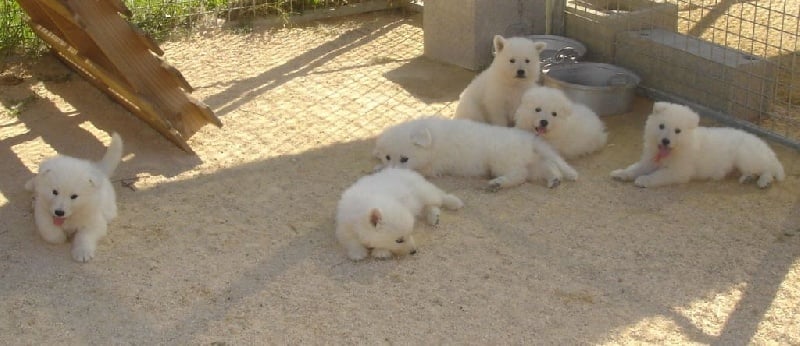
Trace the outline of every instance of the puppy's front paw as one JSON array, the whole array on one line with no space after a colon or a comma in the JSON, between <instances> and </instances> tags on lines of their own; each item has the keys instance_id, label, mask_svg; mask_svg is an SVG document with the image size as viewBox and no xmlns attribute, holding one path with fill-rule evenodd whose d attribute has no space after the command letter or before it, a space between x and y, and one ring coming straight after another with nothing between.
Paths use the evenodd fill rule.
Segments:
<instances>
[{"instance_id":1,"label":"puppy's front paw","mask_svg":"<svg viewBox=\"0 0 800 346\"><path fill-rule=\"evenodd\" d=\"M40 229L40 234L45 241L52 244L59 244L67 242L67 237L65 232L58 228L53 228L45 230Z\"/></svg>"},{"instance_id":2,"label":"puppy's front paw","mask_svg":"<svg viewBox=\"0 0 800 346\"><path fill-rule=\"evenodd\" d=\"M488 184L487 189L489 192L496 192L503 188L504 185L506 184L507 180L504 176L502 176L494 179L490 180Z\"/></svg>"},{"instance_id":3,"label":"puppy's front paw","mask_svg":"<svg viewBox=\"0 0 800 346\"><path fill-rule=\"evenodd\" d=\"M449 194L443 197L443 206L448 209L452 210L456 210L461 208L465 205L464 204L459 198L453 195Z\"/></svg>"},{"instance_id":4,"label":"puppy's front paw","mask_svg":"<svg viewBox=\"0 0 800 346\"><path fill-rule=\"evenodd\" d=\"M768 187L772 184L773 179L772 175L768 174L764 174L759 177L759 178L756 183L758 187L763 189Z\"/></svg>"},{"instance_id":5,"label":"puppy's front paw","mask_svg":"<svg viewBox=\"0 0 800 346\"><path fill-rule=\"evenodd\" d=\"M354 247L350 249L348 249L347 255L351 260L356 261L362 260L367 257L368 253L367 249L363 247Z\"/></svg>"},{"instance_id":6,"label":"puppy's front paw","mask_svg":"<svg viewBox=\"0 0 800 346\"><path fill-rule=\"evenodd\" d=\"M627 172L625 169L619 169L612 171L610 175L611 177L617 180L624 181L630 180L632 178Z\"/></svg>"},{"instance_id":7,"label":"puppy's front paw","mask_svg":"<svg viewBox=\"0 0 800 346\"><path fill-rule=\"evenodd\" d=\"M558 178L553 178L547 182L547 187L550 188L554 188L559 186L561 182L562 181Z\"/></svg>"},{"instance_id":8,"label":"puppy's front paw","mask_svg":"<svg viewBox=\"0 0 800 346\"><path fill-rule=\"evenodd\" d=\"M648 176L641 176L637 178L636 178L634 182L635 186L642 188L646 188L651 186L651 182Z\"/></svg>"},{"instance_id":9,"label":"puppy's front paw","mask_svg":"<svg viewBox=\"0 0 800 346\"><path fill-rule=\"evenodd\" d=\"M373 249L371 253L372 256L376 258L383 259L387 259L392 257L392 254L389 250L385 249Z\"/></svg>"},{"instance_id":10,"label":"puppy's front paw","mask_svg":"<svg viewBox=\"0 0 800 346\"><path fill-rule=\"evenodd\" d=\"M436 207L430 207L428 211L427 218L427 223L432 226L437 226L439 223L440 213L440 209Z\"/></svg>"},{"instance_id":11,"label":"puppy's front paw","mask_svg":"<svg viewBox=\"0 0 800 346\"><path fill-rule=\"evenodd\" d=\"M78 262L88 262L93 258L95 253L95 249L91 247L81 246L74 246L71 252L74 260Z\"/></svg>"},{"instance_id":12,"label":"puppy's front paw","mask_svg":"<svg viewBox=\"0 0 800 346\"><path fill-rule=\"evenodd\" d=\"M562 171L562 173L565 179L572 181L576 181L577 180L579 175L578 172L573 169L570 168L569 170Z\"/></svg>"}]
</instances>

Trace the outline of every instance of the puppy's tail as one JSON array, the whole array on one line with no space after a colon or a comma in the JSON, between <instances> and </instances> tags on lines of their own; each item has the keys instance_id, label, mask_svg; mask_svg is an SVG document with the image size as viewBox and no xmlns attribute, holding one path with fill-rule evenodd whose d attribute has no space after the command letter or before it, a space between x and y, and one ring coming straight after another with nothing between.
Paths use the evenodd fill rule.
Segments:
<instances>
[{"instance_id":1,"label":"puppy's tail","mask_svg":"<svg viewBox=\"0 0 800 346\"><path fill-rule=\"evenodd\" d=\"M119 163L121 159L123 150L123 143L121 137L117 133L113 133L111 138L111 142L108 148L102 159L97 164L101 171L103 171L107 176L111 176L115 170Z\"/></svg>"}]
</instances>

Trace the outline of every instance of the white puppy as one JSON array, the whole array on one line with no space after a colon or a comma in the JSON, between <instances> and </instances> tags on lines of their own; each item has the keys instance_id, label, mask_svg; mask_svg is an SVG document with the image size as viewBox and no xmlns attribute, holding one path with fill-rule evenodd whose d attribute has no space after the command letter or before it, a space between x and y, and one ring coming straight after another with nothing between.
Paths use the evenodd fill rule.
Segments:
<instances>
[{"instance_id":1,"label":"white puppy","mask_svg":"<svg viewBox=\"0 0 800 346\"><path fill-rule=\"evenodd\" d=\"M489 182L489 189L493 191L521 184L528 180L545 179L549 188L559 184L562 177L572 180L577 179L578 173L564 161L550 145L529 132L513 128L495 126L462 119L448 119L436 117L425 117L396 125L385 130L377 139L374 155L382 161L380 167L393 167L414 169L427 176L436 176L445 174L461 176L484 176L488 175L496 177Z\"/></svg>"},{"instance_id":2,"label":"white puppy","mask_svg":"<svg viewBox=\"0 0 800 346\"><path fill-rule=\"evenodd\" d=\"M643 150L640 160L625 169L616 170L611 173L612 177L623 180L635 179L635 184L640 187L655 187L670 184L687 182L693 179L709 179L719 180L735 170L741 172L740 182L744 183L758 176L757 185L762 188L767 187L774 179L781 180L785 178L784 169L775 154L765 142L751 134L734 128L719 128L699 127L699 115L686 106L664 102L656 102L645 124Z\"/></svg>"},{"instance_id":3,"label":"white puppy","mask_svg":"<svg viewBox=\"0 0 800 346\"><path fill-rule=\"evenodd\" d=\"M534 132L551 144L561 155L568 159L578 157L599 150L606 144L607 134L603 123L596 113L586 106L572 101L559 89L547 87L539 87L530 89L523 94L519 107L515 115L515 127Z\"/></svg>"},{"instance_id":4,"label":"white puppy","mask_svg":"<svg viewBox=\"0 0 800 346\"><path fill-rule=\"evenodd\" d=\"M463 204L461 200L455 196L446 193L428 181L416 172L410 170L388 168L371 175L363 177L345 191L338 205L336 221L336 236L339 242L345 249L349 258L353 260L361 260L371 252L372 257L381 258L416 253L416 245L412 234L416 217L425 212L428 224L437 225L441 206L453 210L461 208Z\"/></svg>"},{"instance_id":5,"label":"white puppy","mask_svg":"<svg viewBox=\"0 0 800 346\"><path fill-rule=\"evenodd\" d=\"M114 189L109 178L120 161L122 153L122 141L118 134L113 133L111 143L101 161L94 162L67 156L58 156L45 160L40 164L38 174L26 183L25 188L34 192L34 217L39 232L43 239L51 243L64 243L68 236L74 234L71 256L78 262L87 262L94 257L97 243L107 232L107 225L117 214L116 198Z\"/></svg>"},{"instance_id":6,"label":"white puppy","mask_svg":"<svg viewBox=\"0 0 800 346\"><path fill-rule=\"evenodd\" d=\"M473 80L462 93L455 112L455 118L468 119L500 126L512 126L514 113L518 107L520 99L524 91L537 85L540 73L540 53L547 45L543 42L534 42L526 38L519 37L507 38L497 35L494 39L495 56L490 66Z\"/></svg>"}]
</instances>

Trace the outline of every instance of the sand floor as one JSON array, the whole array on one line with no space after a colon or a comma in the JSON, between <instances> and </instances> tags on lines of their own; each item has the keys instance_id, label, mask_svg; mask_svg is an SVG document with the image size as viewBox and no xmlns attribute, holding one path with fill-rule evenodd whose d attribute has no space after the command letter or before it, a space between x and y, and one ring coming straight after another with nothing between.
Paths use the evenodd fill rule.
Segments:
<instances>
[{"instance_id":1,"label":"sand floor","mask_svg":"<svg viewBox=\"0 0 800 346\"><path fill-rule=\"evenodd\" d=\"M50 56L29 64L7 66L2 74L20 77L0 87L0 163L0 344L343 344L578 344L663 343L736 345L741 344L800 344L800 157L797 152L773 143L790 177L765 191L730 179L645 190L609 179L608 173L638 159L642 126L652 102L637 98L632 112L604 118L610 132L609 144L601 153L572 161L582 177L550 191L541 184L527 184L497 193L484 192L485 179L437 178L431 181L464 199L465 209L443 213L440 227L418 226L418 254L395 260L350 262L333 239L334 209L342 191L375 165L370 153L375 135L387 126L425 114L452 115L457 96L475 74L423 58L420 15L391 12L313 23L293 29L254 28L250 33L210 32L162 45L168 60L178 68L225 125L221 128L206 126L189 140L197 155L184 153ZM42 159L56 153L99 159L113 130L125 139L125 157L114 178L120 212L92 263L72 262L68 245L47 245L34 231L29 193L22 188Z\"/></svg>"}]
</instances>

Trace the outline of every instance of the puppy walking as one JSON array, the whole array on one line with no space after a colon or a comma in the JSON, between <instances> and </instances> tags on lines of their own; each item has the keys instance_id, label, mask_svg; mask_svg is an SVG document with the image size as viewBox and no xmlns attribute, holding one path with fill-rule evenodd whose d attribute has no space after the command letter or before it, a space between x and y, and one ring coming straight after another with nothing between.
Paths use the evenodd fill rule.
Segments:
<instances>
[{"instance_id":1,"label":"puppy walking","mask_svg":"<svg viewBox=\"0 0 800 346\"><path fill-rule=\"evenodd\" d=\"M38 230L43 239L51 243L64 243L68 236L74 234L71 256L78 262L87 262L94 257L98 241L107 234L107 225L117 214L116 198L114 189L109 178L121 160L123 143L119 135L114 132L109 146L101 161L94 162L67 156L58 156L45 160L40 164L38 174L26 183L25 188L35 193L34 210L35 222Z\"/></svg>"},{"instance_id":2,"label":"puppy walking","mask_svg":"<svg viewBox=\"0 0 800 346\"><path fill-rule=\"evenodd\" d=\"M656 102L645 124L643 150L640 160L626 168L613 171L611 177L622 180L634 180L635 185L641 187L655 187L670 184L685 183L693 179L709 179L720 180L737 169L741 174L739 181L743 183L756 179L757 185L762 188L769 186L774 179L781 181L785 178L784 168L768 145L756 136L739 129L699 127L699 115L686 106L664 102Z\"/></svg>"},{"instance_id":3,"label":"puppy walking","mask_svg":"<svg viewBox=\"0 0 800 346\"><path fill-rule=\"evenodd\" d=\"M416 254L416 245L412 235L414 228L415 219L424 213L427 222L431 225L438 225L441 206L455 211L464 205L458 197L446 193L428 181L416 172L409 170L388 168L371 175L363 177L345 191L338 205L336 221L336 238L345 249L349 258L353 260L362 260L369 254L377 258L387 258L395 255Z\"/></svg>"},{"instance_id":4,"label":"puppy walking","mask_svg":"<svg viewBox=\"0 0 800 346\"><path fill-rule=\"evenodd\" d=\"M461 94L455 113L455 118L466 119L502 126L513 126L513 116L518 107L523 92L531 87L535 87L540 75L540 53L547 45L543 42L534 42L526 38L517 37L507 38L497 35L493 41L496 54L490 66L472 81Z\"/></svg>"},{"instance_id":5,"label":"puppy walking","mask_svg":"<svg viewBox=\"0 0 800 346\"><path fill-rule=\"evenodd\" d=\"M427 176L449 175L478 177L488 175L494 177L489 183L488 189L493 191L540 179L546 180L548 187L554 187L560 184L562 178L576 180L579 174L545 141L528 132L514 128L502 127L460 119L448 119L437 117L426 117L399 124L385 130L377 139L374 155L382 161L380 167L393 167L414 169Z\"/></svg>"},{"instance_id":6,"label":"puppy walking","mask_svg":"<svg viewBox=\"0 0 800 346\"><path fill-rule=\"evenodd\" d=\"M530 88L522 97L519 107L515 115L515 127L533 132L548 142L563 156L568 159L579 157L597 151L604 147L607 141L607 134L603 123L596 113L586 106L571 101L561 90L548 87Z\"/></svg>"}]
</instances>

